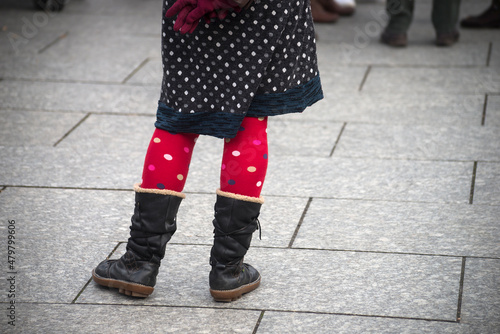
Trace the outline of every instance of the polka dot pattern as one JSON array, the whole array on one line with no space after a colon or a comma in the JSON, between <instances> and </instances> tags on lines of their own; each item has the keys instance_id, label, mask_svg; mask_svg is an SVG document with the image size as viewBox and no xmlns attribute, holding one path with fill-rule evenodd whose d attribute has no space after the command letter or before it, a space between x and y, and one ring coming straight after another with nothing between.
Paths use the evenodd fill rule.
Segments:
<instances>
[{"instance_id":1,"label":"polka dot pattern","mask_svg":"<svg viewBox=\"0 0 500 334\"><path fill-rule=\"evenodd\" d=\"M246 117L243 121L241 129L236 137L229 141L225 141L223 157L221 167L221 180L220 185L222 191L230 192L252 197L259 197L265 177L267 169L267 118L261 119Z\"/></svg>"},{"instance_id":2,"label":"polka dot pattern","mask_svg":"<svg viewBox=\"0 0 500 334\"><path fill-rule=\"evenodd\" d=\"M244 114L248 109L255 95L282 93L292 88L305 84L318 75L313 25L308 0L287 1L275 0L255 0L250 8L239 13L230 13L224 21L213 19L210 24L200 24L193 34L183 35L173 31L174 18L163 18L162 53L164 75L160 101L180 113L191 114L202 112L214 112ZM173 4L174 0L165 0L164 12Z\"/></svg>"},{"instance_id":3,"label":"polka dot pattern","mask_svg":"<svg viewBox=\"0 0 500 334\"><path fill-rule=\"evenodd\" d=\"M164 130L156 129L151 140L146 155L142 178L142 187L149 189L164 189L182 192L185 183L194 146L198 135L194 134L173 134Z\"/></svg>"}]
</instances>

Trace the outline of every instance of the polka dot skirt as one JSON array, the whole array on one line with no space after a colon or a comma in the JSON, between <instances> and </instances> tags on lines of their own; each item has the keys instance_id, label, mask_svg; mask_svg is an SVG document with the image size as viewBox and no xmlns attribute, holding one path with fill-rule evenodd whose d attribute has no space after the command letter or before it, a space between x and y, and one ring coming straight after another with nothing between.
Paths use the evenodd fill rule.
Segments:
<instances>
[{"instance_id":1,"label":"polka dot skirt","mask_svg":"<svg viewBox=\"0 0 500 334\"><path fill-rule=\"evenodd\" d=\"M224 20L213 19L209 25L201 22L193 34L183 35L172 30L176 18L163 18L162 56L164 73L156 126L168 131L206 134L218 137L234 137L244 116L269 116L302 111L323 97L318 73L314 33L309 0L255 0L251 7L239 13L232 13ZM163 14L173 4L174 0L167 0L164 4Z\"/></svg>"}]
</instances>

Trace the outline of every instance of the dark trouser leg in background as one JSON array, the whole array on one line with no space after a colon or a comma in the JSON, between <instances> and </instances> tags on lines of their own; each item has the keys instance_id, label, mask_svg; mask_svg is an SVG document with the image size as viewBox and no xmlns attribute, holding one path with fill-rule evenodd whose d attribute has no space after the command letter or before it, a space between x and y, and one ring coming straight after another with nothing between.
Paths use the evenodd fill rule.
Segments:
<instances>
[{"instance_id":1,"label":"dark trouser leg in background","mask_svg":"<svg viewBox=\"0 0 500 334\"><path fill-rule=\"evenodd\" d=\"M386 5L386 10L389 16L389 21L381 37L381 42L387 45L401 47L407 45L407 32L411 24L413 18L414 4L414 0L387 0Z\"/></svg>"},{"instance_id":2,"label":"dark trouser leg in background","mask_svg":"<svg viewBox=\"0 0 500 334\"><path fill-rule=\"evenodd\" d=\"M432 20L436 33L436 44L439 46L449 46L457 42L459 38L459 33L457 28L460 6L460 0L433 0L432 16Z\"/></svg>"}]
</instances>

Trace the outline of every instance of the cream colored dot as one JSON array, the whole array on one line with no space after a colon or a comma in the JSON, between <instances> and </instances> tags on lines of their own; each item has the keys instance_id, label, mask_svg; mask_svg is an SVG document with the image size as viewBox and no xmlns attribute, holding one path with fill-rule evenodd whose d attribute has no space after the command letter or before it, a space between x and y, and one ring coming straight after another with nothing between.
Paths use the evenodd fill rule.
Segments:
<instances>
[{"instance_id":1,"label":"cream colored dot","mask_svg":"<svg viewBox=\"0 0 500 334\"><path fill-rule=\"evenodd\" d=\"M154 143L160 143L161 141L161 139L157 137L156 136L153 140Z\"/></svg>"},{"instance_id":2,"label":"cream colored dot","mask_svg":"<svg viewBox=\"0 0 500 334\"><path fill-rule=\"evenodd\" d=\"M166 154L165 153L164 158L169 161L173 159L173 158L170 154Z\"/></svg>"},{"instance_id":3,"label":"cream colored dot","mask_svg":"<svg viewBox=\"0 0 500 334\"><path fill-rule=\"evenodd\" d=\"M185 177L181 174L178 174L177 177L178 180L182 181L184 178Z\"/></svg>"},{"instance_id":4,"label":"cream colored dot","mask_svg":"<svg viewBox=\"0 0 500 334\"><path fill-rule=\"evenodd\" d=\"M264 117L259 117L258 119L259 121L263 121L264 119Z\"/></svg>"},{"instance_id":5,"label":"cream colored dot","mask_svg":"<svg viewBox=\"0 0 500 334\"><path fill-rule=\"evenodd\" d=\"M252 172L252 173L256 171L256 167L252 166L248 167L247 170L248 172Z\"/></svg>"},{"instance_id":6,"label":"cream colored dot","mask_svg":"<svg viewBox=\"0 0 500 334\"><path fill-rule=\"evenodd\" d=\"M232 155L236 157L239 156L240 156L241 153L238 151L236 150L232 152Z\"/></svg>"},{"instance_id":7,"label":"cream colored dot","mask_svg":"<svg viewBox=\"0 0 500 334\"><path fill-rule=\"evenodd\" d=\"M228 143L232 140L230 138L226 138L225 141L227 143Z\"/></svg>"}]
</instances>

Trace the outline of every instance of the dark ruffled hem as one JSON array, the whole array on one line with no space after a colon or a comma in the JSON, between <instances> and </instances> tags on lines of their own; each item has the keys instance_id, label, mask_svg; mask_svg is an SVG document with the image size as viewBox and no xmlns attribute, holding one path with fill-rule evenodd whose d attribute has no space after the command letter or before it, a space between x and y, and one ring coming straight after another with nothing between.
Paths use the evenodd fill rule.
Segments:
<instances>
[{"instance_id":1,"label":"dark ruffled hem","mask_svg":"<svg viewBox=\"0 0 500 334\"><path fill-rule=\"evenodd\" d=\"M155 127L174 133L193 133L212 136L220 138L232 138L236 136L242 121L245 116L252 117L258 117L273 116L290 113L296 113L304 111L305 109L323 98L323 94L321 86L320 77L316 76L304 85L298 86L281 93L256 95L251 104L246 115L241 114L218 112L207 112L185 113L179 112L160 101L158 106Z\"/></svg>"},{"instance_id":2,"label":"dark ruffled hem","mask_svg":"<svg viewBox=\"0 0 500 334\"><path fill-rule=\"evenodd\" d=\"M181 113L168 106L162 102L159 102L155 127L174 133L193 133L212 136L220 138L231 138L235 137L242 121L245 115L239 114L216 112Z\"/></svg>"},{"instance_id":3,"label":"dark ruffled hem","mask_svg":"<svg viewBox=\"0 0 500 334\"><path fill-rule=\"evenodd\" d=\"M246 116L253 117L272 116L290 113L298 113L303 111L310 106L324 97L321 85L320 77L316 76L305 84L290 89L283 93L256 95L253 100L247 112Z\"/></svg>"}]
</instances>

